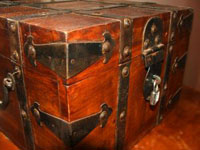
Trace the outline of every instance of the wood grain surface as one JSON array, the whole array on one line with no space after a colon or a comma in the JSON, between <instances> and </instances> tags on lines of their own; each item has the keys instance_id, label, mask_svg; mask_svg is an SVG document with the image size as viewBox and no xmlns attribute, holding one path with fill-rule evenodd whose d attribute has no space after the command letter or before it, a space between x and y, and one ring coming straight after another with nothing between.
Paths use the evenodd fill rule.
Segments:
<instances>
[{"instance_id":1,"label":"wood grain surface","mask_svg":"<svg viewBox=\"0 0 200 150\"><path fill-rule=\"evenodd\" d=\"M128 150L185 150L199 150L200 148L200 138L199 140L200 126L199 127L200 122L199 119L197 119L200 115L200 93L197 92L192 89L185 87L184 86L179 102L174 104L174 105L168 112L166 117L160 125L156 127L144 137L134 146L133 146ZM5 135L0 132L0 149L5 150L19 150Z\"/></svg>"}]
</instances>

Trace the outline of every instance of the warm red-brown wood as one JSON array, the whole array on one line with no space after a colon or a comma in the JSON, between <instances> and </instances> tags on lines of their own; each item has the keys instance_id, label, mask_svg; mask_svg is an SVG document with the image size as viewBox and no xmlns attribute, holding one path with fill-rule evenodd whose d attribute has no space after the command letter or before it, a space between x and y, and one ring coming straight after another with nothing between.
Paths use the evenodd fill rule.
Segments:
<instances>
[{"instance_id":1,"label":"warm red-brown wood","mask_svg":"<svg viewBox=\"0 0 200 150\"><path fill-rule=\"evenodd\" d=\"M43 18L25 20L21 27L22 27L21 34L33 35L34 39L34 43L41 44L66 41L70 43L76 41L88 42L103 41L104 39L103 34L105 31L109 31L116 44L113 51L113 56L107 64L103 64L103 58L99 60L94 64L79 74L78 77L71 78L68 82L66 87L62 82L62 79L49 69L39 63L36 68L29 63L24 53L24 64L25 82L27 90L27 96L30 106L36 101L40 103L42 110L50 114L69 121L73 121L91 115L100 111L101 104L106 103L114 109L111 117L110 117L105 129L99 127L92 132L77 148L103 148L111 149L114 147L115 133L115 124L117 105L118 74L119 46L119 37L120 31L119 21L115 21L110 19L106 19L86 16L85 17L73 14L69 14L67 15L47 17L45 18L45 22ZM35 118L31 115L33 126L33 130L35 137L35 141L36 149L62 149L66 148L63 143L50 132L45 126L39 127L36 123ZM65 32L69 32L66 39L61 31ZM26 40L26 35L22 40L22 48L24 43ZM52 22L51 26L47 26L46 22ZM91 25L95 24L95 27L88 27L91 23ZM75 25L78 19L81 23ZM91 143L91 139L97 139ZM81 29L75 31L76 27ZM57 29L57 22L60 26ZM58 29L60 32L54 31ZM37 92L39 88L41 92ZM47 31L42 29L47 28ZM29 28L27 24L31 25ZM78 90L81 93L77 93Z\"/></svg>"},{"instance_id":2,"label":"warm red-brown wood","mask_svg":"<svg viewBox=\"0 0 200 150\"><path fill-rule=\"evenodd\" d=\"M100 105L104 103L108 104L113 110L112 114L109 118L105 128L96 128L74 148L78 150L89 149L111 150L115 149L117 107L118 103L119 73L119 53L121 48L121 35L122 23L119 23L125 18L129 18L133 20L133 26L132 57L130 71L130 79L128 97L128 102L125 134L126 134L124 149L127 150L131 149L136 142L145 134L155 126L159 115L160 103L152 108L143 96L143 85L146 73L142 57L143 31L148 20L153 17L160 17L163 21L163 33L162 41L165 46L165 58L162 68L161 79L163 80L166 63L166 55L169 36L170 20L170 13L167 9L155 9L145 6L145 8L132 6L126 6L115 8L103 9L103 6L110 6L111 4L98 3L85 1L64 2L36 5L39 7L44 7L47 9L40 9L29 7L17 6L0 9L0 40L4 42L0 46L0 52L3 57L10 58L9 36L7 29L6 18L15 17L23 15L38 14L49 12L52 8L56 10L71 10L75 12L67 12L52 15L32 17L32 16L19 20L20 30L19 28L21 52L23 58L21 63L23 67L26 92L29 110L32 104L39 101L41 110L52 115L70 122L89 116L100 111ZM103 33L107 31L110 33L115 42L112 56L108 63L103 64L103 56L93 64L81 72L68 79L67 75L60 76L52 70L37 62L37 67L31 65L25 53L24 47L28 37L31 35L35 44L41 44L62 43L67 45L68 43L95 42L104 41ZM41 127L37 124L35 118L30 111L35 150L58 150L70 149L60 140L44 125ZM174 46L172 58L172 64L176 57L181 57L188 48L189 34L189 29L177 29L175 39L176 43ZM181 85L184 69L180 69L174 73L170 72L169 84L166 93L166 99L164 105L166 107L170 98ZM18 132L9 130L8 128L16 129L8 118L16 117L10 114L5 114L9 117L1 116L8 122L0 122L3 132L6 128L10 133L9 138L13 133L14 137L13 140L22 139L23 133L23 129L21 124L21 128ZM15 114L19 119L16 121L20 122L20 118L19 109L17 109L17 98L13 98L16 113ZM83 12L88 14L81 14L75 10L86 10L90 8L95 8L98 6L102 9ZM189 13L188 9L185 11L179 11L178 16ZM24 142L17 144L23 148ZM3 69L4 63L0 61ZM175 80L177 84L172 84ZM67 61L63 58L62 62ZM11 127L5 125L7 124L11 125Z\"/></svg>"},{"instance_id":3,"label":"warm red-brown wood","mask_svg":"<svg viewBox=\"0 0 200 150\"><path fill-rule=\"evenodd\" d=\"M5 150L3 149L10 150L19 150L19 148L10 141L4 134L0 132L0 149Z\"/></svg>"},{"instance_id":4,"label":"warm red-brown wood","mask_svg":"<svg viewBox=\"0 0 200 150\"><path fill-rule=\"evenodd\" d=\"M161 115L166 111L168 106L172 101L171 101L173 97L182 87L183 82L184 70L185 66L184 66L180 68L173 69L173 65L175 64L175 60L178 58L180 58L186 54L187 56L188 51L189 43L191 28L187 28L184 26L180 27L177 27L175 31L175 43L173 44L173 48L171 52L168 53L170 53L172 58L170 64L171 62L169 77L168 81L166 85L167 89L165 90L163 90L163 96L165 96L162 103ZM182 10L178 11L177 15L178 17L176 18L178 18L183 15L184 16L186 16L190 14L191 12L191 10L187 9L186 10Z\"/></svg>"},{"instance_id":5,"label":"warm red-brown wood","mask_svg":"<svg viewBox=\"0 0 200 150\"><path fill-rule=\"evenodd\" d=\"M199 142L200 144L199 138L193 138L199 136L200 129L199 124L199 120L195 117L200 115L199 113L200 103L199 104L200 98L200 93L197 92L190 88L184 87L180 98L179 102L174 105L173 106L161 124L154 129L150 132L135 145L129 150L161 150L159 149L167 150L171 149L172 150L183 150L181 149L190 150L198 150L200 147ZM8 140L6 136L1 133L0 134L0 149L13 150L19 150L12 142Z\"/></svg>"}]
</instances>

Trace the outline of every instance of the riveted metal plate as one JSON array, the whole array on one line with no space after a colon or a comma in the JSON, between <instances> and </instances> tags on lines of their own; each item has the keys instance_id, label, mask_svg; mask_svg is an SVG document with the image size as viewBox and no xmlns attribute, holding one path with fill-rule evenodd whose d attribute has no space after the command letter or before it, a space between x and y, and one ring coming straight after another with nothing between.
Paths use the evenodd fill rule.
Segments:
<instances>
[{"instance_id":1,"label":"riveted metal plate","mask_svg":"<svg viewBox=\"0 0 200 150\"><path fill-rule=\"evenodd\" d=\"M32 36L29 36L27 40L24 45L26 45L24 47L25 53L30 62L33 66L37 67L38 63L39 63L49 68L54 71L59 75L62 77L67 79L79 73L100 59L100 57L104 56L104 61L101 63L107 63L111 57L112 55L112 49L114 45L114 40L113 42L111 37L110 36L110 41L105 39L105 41L101 42L94 42L72 43L63 43L63 42L40 44L35 44ZM105 50L105 52L103 52L103 46L105 42L110 43L109 50Z\"/></svg>"},{"instance_id":2,"label":"riveted metal plate","mask_svg":"<svg viewBox=\"0 0 200 150\"><path fill-rule=\"evenodd\" d=\"M11 57L11 61L13 64L14 68L18 73L19 74L15 77L17 96L19 101L21 113L22 111L21 115L22 121L24 128L25 137L27 144L27 146L28 150L34 150L34 143L33 138L31 125L29 117L27 101L26 96L25 86L23 73L22 66L21 61L22 63L21 50L19 36L19 25L17 21L12 20L8 20L8 27L10 39L10 47ZM16 55L15 53L19 54L18 55L18 59L16 59ZM13 53L15 54L13 57Z\"/></svg>"},{"instance_id":3,"label":"riveted metal plate","mask_svg":"<svg viewBox=\"0 0 200 150\"><path fill-rule=\"evenodd\" d=\"M18 22L12 20L8 20L7 23L8 32L9 36L9 40L10 44L9 42L10 50L10 58L12 61L12 62L20 64L21 62L21 55L19 42L18 27Z\"/></svg>"},{"instance_id":4,"label":"riveted metal plate","mask_svg":"<svg viewBox=\"0 0 200 150\"><path fill-rule=\"evenodd\" d=\"M68 49L67 64L68 62L67 71L67 76L68 78L73 76L80 72L98 60L102 55L101 48L102 50L102 44L100 43L72 43L68 45Z\"/></svg>"},{"instance_id":5,"label":"riveted metal plate","mask_svg":"<svg viewBox=\"0 0 200 150\"><path fill-rule=\"evenodd\" d=\"M131 60L132 52L132 48L133 32L133 20L129 18L123 18L121 21L121 32L120 49L120 58L119 63L123 63L128 61Z\"/></svg>"},{"instance_id":6,"label":"riveted metal plate","mask_svg":"<svg viewBox=\"0 0 200 150\"><path fill-rule=\"evenodd\" d=\"M125 137L126 118L127 110L128 92L129 90L129 81L130 67L131 61L128 62L124 64L120 64L119 68L120 70L119 80L118 97L118 102L117 119L116 137L116 146L115 144L116 150L122 150L123 148Z\"/></svg>"},{"instance_id":7,"label":"riveted metal plate","mask_svg":"<svg viewBox=\"0 0 200 150\"><path fill-rule=\"evenodd\" d=\"M101 109L103 109L98 113L82 118L72 122L68 122L40 110L39 105L40 107L39 103L36 102L32 105L31 110L32 112L35 117L38 124L38 125L42 126L43 124L49 129L59 138L64 142L64 144L70 147L72 147L76 145L77 144L93 130L94 130L99 124L101 128L104 128L108 120L108 119L112 112L112 108L111 108L106 104L105 103L101 105Z\"/></svg>"}]
</instances>

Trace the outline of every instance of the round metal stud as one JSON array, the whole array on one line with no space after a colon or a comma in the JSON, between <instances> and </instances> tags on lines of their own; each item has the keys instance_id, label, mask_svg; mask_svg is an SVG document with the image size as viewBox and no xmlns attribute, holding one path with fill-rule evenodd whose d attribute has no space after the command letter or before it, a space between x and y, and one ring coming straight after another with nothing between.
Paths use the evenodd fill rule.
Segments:
<instances>
[{"instance_id":1,"label":"round metal stud","mask_svg":"<svg viewBox=\"0 0 200 150\"><path fill-rule=\"evenodd\" d=\"M128 57L130 55L131 51L131 50L127 45L124 49L123 53L124 57Z\"/></svg>"},{"instance_id":2,"label":"round metal stud","mask_svg":"<svg viewBox=\"0 0 200 150\"><path fill-rule=\"evenodd\" d=\"M169 52L172 53L173 49L173 48L172 44L169 49Z\"/></svg>"},{"instance_id":3,"label":"round metal stud","mask_svg":"<svg viewBox=\"0 0 200 150\"><path fill-rule=\"evenodd\" d=\"M120 114L120 121L124 121L126 116L126 112L124 111L123 110Z\"/></svg>"},{"instance_id":4,"label":"round metal stud","mask_svg":"<svg viewBox=\"0 0 200 150\"><path fill-rule=\"evenodd\" d=\"M147 38L144 42L144 48L146 49L149 45L150 40L148 39Z\"/></svg>"},{"instance_id":5,"label":"round metal stud","mask_svg":"<svg viewBox=\"0 0 200 150\"><path fill-rule=\"evenodd\" d=\"M21 71L19 66L15 66L16 77L19 79L21 76Z\"/></svg>"},{"instance_id":6,"label":"round metal stud","mask_svg":"<svg viewBox=\"0 0 200 150\"><path fill-rule=\"evenodd\" d=\"M165 83L164 88L164 90L167 90L168 87L167 83Z\"/></svg>"},{"instance_id":7,"label":"round metal stud","mask_svg":"<svg viewBox=\"0 0 200 150\"><path fill-rule=\"evenodd\" d=\"M128 77L129 73L129 68L127 66L123 68L122 71L122 76L125 77L123 78Z\"/></svg>"},{"instance_id":8,"label":"round metal stud","mask_svg":"<svg viewBox=\"0 0 200 150\"><path fill-rule=\"evenodd\" d=\"M17 51L15 50L14 50L11 56L11 60L12 59L16 61L19 61L19 55Z\"/></svg>"},{"instance_id":9,"label":"round metal stud","mask_svg":"<svg viewBox=\"0 0 200 150\"><path fill-rule=\"evenodd\" d=\"M25 120L27 119L27 113L23 110L21 110L21 115L24 121Z\"/></svg>"},{"instance_id":10,"label":"round metal stud","mask_svg":"<svg viewBox=\"0 0 200 150\"><path fill-rule=\"evenodd\" d=\"M71 61L71 64L75 64L75 59L71 59L70 63Z\"/></svg>"},{"instance_id":11,"label":"round metal stud","mask_svg":"<svg viewBox=\"0 0 200 150\"><path fill-rule=\"evenodd\" d=\"M171 34L171 40L174 40L175 38L175 33L173 31Z\"/></svg>"},{"instance_id":12,"label":"round metal stud","mask_svg":"<svg viewBox=\"0 0 200 150\"><path fill-rule=\"evenodd\" d=\"M124 26L127 28L129 28L131 24L131 20L129 18L125 18L124 21Z\"/></svg>"},{"instance_id":13,"label":"round metal stud","mask_svg":"<svg viewBox=\"0 0 200 150\"><path fill-rule=\"evenodd\" d=\"M11 31L14 32L15 32L17 28L15 23L11 23L10 26Z\"/></svg>"},{"instance_id":14,"label":"round metal stud","mask_svg":"<svg viewBox=\"0 0 200 150\"><path fill-rule=\"evenodd\" d=\"M156 43L154 44L158 44L160 41L160 36L158 34L155 38L154 42Z\"/></svg>"},{"instance_id":15,"label":"round metal stud","mask_svg":"<svg viewBox=\"0 0 200 150\"><path fill-rule=\"evenodd\" d=\"M156 32L157 28L155 24L153 24L151 28L151 32L152 34Z\"/></svg>"},{"instance_id":16,"label":"round metal stud","mask_svg":"<svg viewBox=\"0 0 200 150\"><path fill-rule=\"evenodd\" d=\"M174 12L173 15L173 19L176 19L177 15L177 12Z\"/></svg>"}]
</instances>

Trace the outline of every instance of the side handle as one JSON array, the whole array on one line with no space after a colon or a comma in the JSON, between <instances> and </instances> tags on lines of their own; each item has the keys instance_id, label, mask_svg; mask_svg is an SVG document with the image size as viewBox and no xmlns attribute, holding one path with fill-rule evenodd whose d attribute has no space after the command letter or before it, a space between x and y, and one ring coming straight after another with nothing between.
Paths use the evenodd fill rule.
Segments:
<instances>
[{"instance_id":1,"label":"side handle","mask_svg":"<svg viewBox=\"0 0 200 150\"><path fill-rule=\"evenodd\" d=\"M15 80L13 74L9 73L8 72L7 77L4 78L2 83L3 91L3 96L1 100L0 98L0 109L4 109L8 106L9 102L9 92L14 90L15 88Z\"/></svg>"},{"instance_id":2,"label":"side handle","mask_svg":"<svg viewBox=\"0 0 200 150\"><path fill-rule=\"evenodd\" d=\"M20 78L21 74L20 68L17 66L16 65L15 70L13 73L8 73L6 77L3 79L2 84L3 94L1 95L3 95L1 99L0 97L0 109L4 109L7 108L8 104L9 106L9 94L10 92L15 90L16 83L15 78L15 77Z\"/></svg>"}]
</instances>

